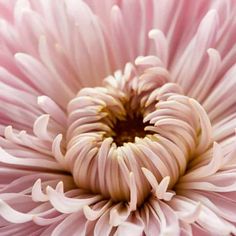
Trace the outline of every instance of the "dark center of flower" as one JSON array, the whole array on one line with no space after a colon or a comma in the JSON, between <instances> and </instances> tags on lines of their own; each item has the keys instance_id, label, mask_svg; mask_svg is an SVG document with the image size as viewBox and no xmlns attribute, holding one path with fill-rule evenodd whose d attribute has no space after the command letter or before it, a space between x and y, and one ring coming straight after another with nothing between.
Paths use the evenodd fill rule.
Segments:
<instances>
[{"instance_id":1,"label":"dark center of flower","mask_svg":"<svg viewBox=\"0 0 236 236\"><path fill-rule=\"evenodd\" d=\"M143 138L149 133L145 131L145 126L146 126L143 121L143 117L139 116L136 116L132 117L128 116L124 119L126 120L117 120L115 125L113 129L114 133L115 133L112 137L117 146L121 146L125 143L129 143L129 142L133 143L135 141L135 137Z\"/></svg>"}]
</instances>

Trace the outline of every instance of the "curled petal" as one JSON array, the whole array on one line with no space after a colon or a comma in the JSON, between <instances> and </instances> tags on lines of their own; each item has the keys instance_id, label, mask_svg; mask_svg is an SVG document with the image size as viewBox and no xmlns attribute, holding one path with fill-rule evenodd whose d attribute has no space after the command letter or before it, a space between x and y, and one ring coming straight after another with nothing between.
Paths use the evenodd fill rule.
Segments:
<instances>
[{"instance_id":1,"label":"curled petal","mask_svg":"<svg viewBox=\"0 0 236 236\"><path fill-rule=\"evenodd\" d=\"M152 172L147 169L143 167L142 170L145 176L152 187L154 191L157 198L161 200L162 199L166 201L170 201L175 194L176 193L167 191L169 185L170 179L170 177L168 176L164 177L160 183L158 185L158 183L155 176L154 176Z\"/></svg>"},{"instance_id":2,"label":"curled petal","mask_svg":"<svg viewBox=\"0 0 236 236\"><path fill-rule=\"evenodd\" d=\"M0 149L0 162L8 164L10 164L18 166L31 167L36 169L41 168L46 169L57 170L61 170L61 167L54 161L45 160L37 158L38 159L28 158L26 159L22 158L18 158L11 155L1 148Z\"/></svg>"},{"instance_id":3,"label":"curled petal","mask_svg":"<svg viewBox=\"0 0 236 236\"><path fill-rule=\"evenodd\" d=\"M210 162L207 165L201 166L196 169L192 171L191 171L180 179L180 182L184 181L188 181L196 179L201 179L208 176L215 174L222 166L223 160L224 158L221 147L216 143L214 143L213 150L212 158Z\"/></svg>"},{"instance_id":4,"label":"curled petal","mask_svg":"<svg viewBox=\"0 0 236 236\"><path fill-rule=\"evenodd\" d=\"M59 212L66 213L70 213L78 211L82 209L85 205L89 205L101 200L101 196L97 195L93 195L90 197L85 198L83 199L69 198L65 196L64 195L64 194L55 190L49 186L48 186L46 190L47 190L47 194L51 203Z\"/></svg>"},{"instance_id":5,"label":"curled petal","mask_svg":"<svg viewBox=\"0 0 236 236\"><path fill-rule=\"evenodd\" d=\"M105 205L100 208L96 209L97 210L92 209L87 205L86 204L83 208L83 211L85 216L88 220L93 221L95 220L104 214L105 212L106 211L111 207L112 203L113 202L109 201L105 203Z\"/></svg>"},{"instance_id":6,"label":"curled petal","mask_svg":"<svg viewBox=\"0 0 236 236\"><path fill-rule=\"evenodd\" d=\"M185 214L184 213L180 214L182 213L179 213L179 217L182 218L180 219L190 224L195 222L198 218L201 210L201 203L198 203L194 209L190 212Z\"/></svg>"},{"instance_id":7,"label":"curled petal","mask_svg":"<svg viewBox=\"0 0 236 236\"><path fill-rule=\"evenodd\" d=\"M65 157L61 150L61 143L63 138L62 134L58 134L54 139L52 143L52 152L56 160L67 170L69 170L68 164L67 163L65 159Z\"/></svg>"},{"instance_id":8,"label":"curled petal","mask_svg":"<svg viewBox=\"0 0 236 236\"><path fill-rule=\"evenodd\" d=\"M38 99L38 103L40 107L44 110L44 112L48 114L56 120L59 124L64 125L66 124L66 115L62 109L50 98L46 96L39 96Z\"/></svg>"},{"instance_id":9,"label":"curled petal","mask_svg":"<svg viewBox=\"0 0 236 236\"><path fill-rule=\"evenodd\" d=\"M150 184L154 190L156 190L158 186L158 183L155 176L154 176L152 172L147 169L143 167L142 166L142 170L145 176Z\"/></svg>"},{"instance_id":10,"label":"curled petal","mask_svg":"<svg viewBox=\"0 0 236 236\"><path fill-rule=\"evenodd\" d=\"M45 202L49 200L47 199L49 199L47 195L42 192L41 179L38 179L34 184L32 188L32 197L33 201L40 202Z\"/></svg>"},{"instance_id":11,"label":"curled petal","mask_svg":"<svg viewBox=\"0 0 236 236\"><path fill-rule=\"evenodd\" d=\"M201 134L200 134L198 146L196 151L199 155L200 154L208 148L212 141L212 130L210 121L205 111L196 100L192 99L189 100L193 108L199 116L200 125L201 129Z\"/></svg>"},{"instance_id":12,"label":"curled petal","mask_svg":"<svg viewBox=\"0 0 236 236\"><path fill-rule=\"evenodd\" d=\"M37 118L37 119L34 124L33 129L34 134L39 138L43 140L51 140L52 138L53 137L49 134L48 129L49 116L48 114L44 114Z\"/></svg>"},{"instance_id":13,"label":"curled petal","mask_svg":"<svg viewBox=\"0 0 236 236\"><path fill-rule=\"evenodd\" d=\"M0 198L0 215L6 220L12 223L16 223L15 224L19 223L23 223L31 221L33 219L34 215L30 214L22 213L17 211L12 208L2 200Z\"/></svg>"},{"instance_id":14,"label":"curled petal","mask_svg":"<svg viewBox=\"0 0 236 236\"><path fill-rule=\"evenodd\" d=\"M122 205L124 204L120 203L116 205L110 210L110 218L109 223L113 226L117 226L121 224L121 223L127 221L125 220L129 217L130 213L130 209L128 205L124 206Z\"/></svg>"}]
</instances>

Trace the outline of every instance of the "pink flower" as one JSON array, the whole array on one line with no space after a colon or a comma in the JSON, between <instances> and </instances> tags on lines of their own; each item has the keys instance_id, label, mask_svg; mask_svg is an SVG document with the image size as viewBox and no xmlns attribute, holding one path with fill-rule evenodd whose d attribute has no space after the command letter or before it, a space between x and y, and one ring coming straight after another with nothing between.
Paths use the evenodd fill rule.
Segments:
<instances>
[{"instance_id":1,"label":"pink flower","mask_svg":"<svg viewBox=\"0 0 236 236\"><path fill-rule=\"evenodd\" d=\"M236 117L236 5L234 0L180 0L136 0L88 0L84 2L79 0L0 0L0 9L0 161L0 235L69 235L120 235L146 235L236 235L236 148L235 139Z\"/></svg>"}]
</instances>

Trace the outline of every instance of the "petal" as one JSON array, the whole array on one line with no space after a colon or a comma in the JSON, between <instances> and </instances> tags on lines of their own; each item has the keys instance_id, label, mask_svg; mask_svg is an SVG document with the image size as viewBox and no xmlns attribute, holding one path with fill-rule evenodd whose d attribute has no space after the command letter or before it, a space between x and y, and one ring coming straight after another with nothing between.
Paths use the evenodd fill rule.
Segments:
<instances>
[{"instance_id":1,"label":"petal","mask_svg":"<svg viewBox=\"0 0 236 236\"><path fill-rule=\"evenodd\" d=\"M85 225L86 221L87 221L86 219L81 212L77 212L79 213L75 213L71 214L68 216L60 223L56 226L51 235L53 236L68 235L75 235L76 232L78 232L78 225L82 225L81 226ZM84 233L80 231L81 236ZM79 227L80 229L80 226Z\"/></svg>"},{"instance_id":2,"label":"petal","mask_svg":"<svg viewBox=\"0 0 236 236\"><path fill-rule=\"evenodd\" d=\"M0 213L1 217L2 217L6 220L12 223L23 223L28 222L32 220L33 216L32 214L28 214L22 213L18 211L17 211L10 207L10 206L0 199Z\"/></svg>"},{"instance_id":3,"label":"petal","mask_svg":"<svg viewBox=\"0 0 236 236\"><path fill-rule=\"evenodd\" d=\"M66 213L72 213L81 210L85 205L92 204L100 200L101 200L101 196L97 195L94 195L88 196L84 198L79 199L73 198L69 198L65 196L64 195L64 194L55 190L49 186L47 188L47 194L51 203L59 212ZM60 182L58 186L61 185Z\"/></svg>"}]
</instances>

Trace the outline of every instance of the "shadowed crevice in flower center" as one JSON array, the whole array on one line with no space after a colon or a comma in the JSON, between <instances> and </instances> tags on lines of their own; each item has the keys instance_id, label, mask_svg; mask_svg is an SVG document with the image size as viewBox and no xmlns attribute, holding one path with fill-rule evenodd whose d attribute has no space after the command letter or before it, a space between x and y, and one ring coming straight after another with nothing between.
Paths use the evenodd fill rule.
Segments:
<instances>
[{"instance_id":1,"label":"shadowed crevice in flower center","mask_svg":"<svg viewBox=\"0 0 236 236\"><path fill-rule=\"evenodd\" d=\"M125 143L133 142L135 141L135 137L143 138L148 134L150 134L150 132L146 132L145 129L146 125L148 125L143 122L143 118L141 116L137 116L133 117L127 116L125 120L117 120L117 121L113 130L115 134L113 137L112 137L117 146L121 146Z\"/></svg>"}]
</instances>

